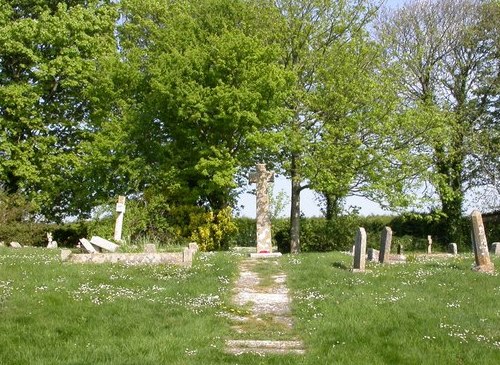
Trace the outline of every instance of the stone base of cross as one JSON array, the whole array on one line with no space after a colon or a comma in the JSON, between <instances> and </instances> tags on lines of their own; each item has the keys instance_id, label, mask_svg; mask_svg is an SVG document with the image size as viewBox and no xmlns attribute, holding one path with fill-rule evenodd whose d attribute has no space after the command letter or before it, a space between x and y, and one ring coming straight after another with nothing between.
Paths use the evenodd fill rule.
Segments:
<instances>
[{"instance_id":1,"label":"stone base of cross","mask_svg":"<svg viewBox=\"0 0 500 365\"><path fill-rule=\"evenodd\" d=\"M268 254L272 253L271 219L270 214L268 191L268 183L274 181L274 171L267 171L265 164L256 164L256 171L250 174L249 183L256 183L256 220L257 242L257 254Z\"/></svg>"}]
</instances>

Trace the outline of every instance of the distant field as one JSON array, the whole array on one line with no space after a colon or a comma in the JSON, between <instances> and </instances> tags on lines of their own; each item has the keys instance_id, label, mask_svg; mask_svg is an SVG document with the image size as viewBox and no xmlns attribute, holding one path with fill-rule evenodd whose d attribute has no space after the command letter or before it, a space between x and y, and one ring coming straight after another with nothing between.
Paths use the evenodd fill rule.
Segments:
<instances>
[{"instance_id":1,"label":"distant field","mask_svg":"<svg viewBox=\"0 0 500 365\"><path fill-rule=\"evenodd\" d=\"M413 257L408 264L384 266L368 263L369 273L355 274L348 271L353 259L341 253L286 255L280 259L280 267L288 274L288 284L293 297L292 307L296 329L308 350L305 356L267 356L247 355L235 356L224 354L224 341L233 336L228 314L235 311L230 301L232 284L237 274L237 262L245 256L237 253L202 253L198 255L192 268L155 266L129 267L121 265L80 265L60 263L58 250L0 248L0 364L256 364L500 364L500 274L488 275L472 272L473 255L462 255L455 258L420 261ZM500 273L500 260L495 257L496 269Z\"/></svg>"}]
</instances>

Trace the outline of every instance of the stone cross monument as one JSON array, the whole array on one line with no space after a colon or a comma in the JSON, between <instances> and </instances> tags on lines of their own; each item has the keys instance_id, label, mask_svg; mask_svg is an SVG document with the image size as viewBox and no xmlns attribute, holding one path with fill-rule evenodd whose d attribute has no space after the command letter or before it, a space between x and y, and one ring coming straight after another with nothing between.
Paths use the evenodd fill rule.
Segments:
<instances>
[{"instance_id":1,"label":"stone cross monument","mask_svg":"<svg viewBox=\"0 0 500 365\"><path fill-rule=\"evenodd\" d=\"M268 191L268 183L274 181L274 171L267 171L265 164L256 164L256 172L250 173L250 183L256 183L256 211L257 253L272 253L271 230L271 222L269 202Z\"/></svg>"},{"instance_id":2,"label":"stone cross monument","mask_svg":"<svg viewBox=\"0 0 500 365\"><path fill-rule=\"evenodd\" d=\"M114 239L116 242L120 242L121 240L122 233L123 221L125 210L125 196L118 196L118 201L116 205L116 211L118 214L115 224Z\"/></svg>"}]
</instances>

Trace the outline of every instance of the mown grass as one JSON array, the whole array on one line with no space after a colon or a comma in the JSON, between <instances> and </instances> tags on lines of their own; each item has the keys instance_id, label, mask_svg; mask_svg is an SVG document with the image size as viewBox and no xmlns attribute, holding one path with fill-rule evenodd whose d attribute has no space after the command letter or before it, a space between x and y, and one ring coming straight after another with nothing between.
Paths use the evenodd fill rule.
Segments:
<instances>
[{"instance_id":1,"label":"mown grass","mask_svg":"<svg viewBox=\"0 0 500 365\"><path fill-rule=\"evenodd\" d=\"M356 364L500 364L500 282L498 274L492 275L479 274L470 270L474 259L471 254L448 259L429 259L406 264L384 265L370 263L367 268L370 272L353 274L346 269L352 266L352 258L339 253L292 256L287 258L288 283L294 293L294 311L298 328L310 352L307 357L320 359L325 363ZM494 259L499 270L500 260Z\"/></svg>"},{"instance_id":2,"label":"mown grass","mask_svg":"<svg viewBox=\"0 0 500 365\"><path fill-rule=\"evenodd\" d=\"M59 262L59 250L0 248L0 364L299 364L500 364L500 275L486 275L470 271L473 255L388 266L368 264L369 273L353 274L347 270L352 264L352 258L341 253L286 255L279 261L288 276L288 285L293 296L292 307L296 329L305 343L308 352L303 356L264 356L250 355L232 356L224 353L224 341L235 337L229 317L231 289L237 274L237 264L243 255L234 253L199 254L192 268L153 266L132 267L121 265L78 265ZM496 269L500 272L500 260L495 258Z\"/></svg>"}]
</instances>

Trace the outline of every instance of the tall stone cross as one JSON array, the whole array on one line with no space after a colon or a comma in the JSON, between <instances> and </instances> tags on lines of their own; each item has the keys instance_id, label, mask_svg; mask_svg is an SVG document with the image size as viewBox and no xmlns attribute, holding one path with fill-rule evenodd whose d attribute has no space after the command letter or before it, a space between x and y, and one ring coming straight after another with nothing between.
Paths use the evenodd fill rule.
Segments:
<instances>
[{"instance_id":1,"label":"tall stone cross","mask_svg":"<svg viewBox=\"0 0 500 365\"><path fill-rule=\"evenodd\" d=\"M266 170L266 164L256 164L256 172L251 173L249 181L251 183L256 183L256 210L257 244L257 253L272 253L271 228L271 222L268 191L268 183L274 181L274 172Z\"/></svg>"}]
</instances>

